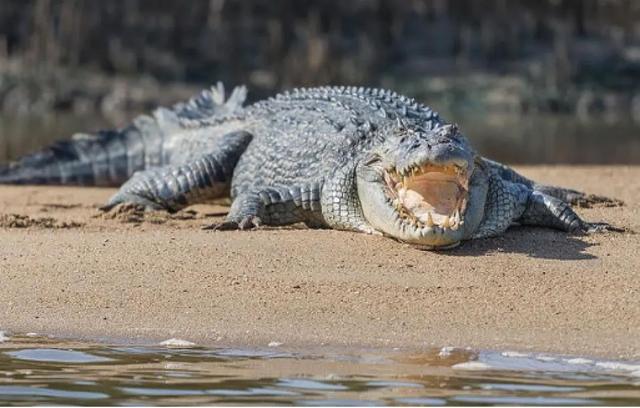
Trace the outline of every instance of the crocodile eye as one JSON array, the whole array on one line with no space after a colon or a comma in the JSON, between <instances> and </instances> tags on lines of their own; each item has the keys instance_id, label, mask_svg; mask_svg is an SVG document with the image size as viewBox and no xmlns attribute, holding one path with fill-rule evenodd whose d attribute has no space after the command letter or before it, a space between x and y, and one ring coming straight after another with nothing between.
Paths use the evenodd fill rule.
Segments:
<instances>
[{"instance_id":1,"label":"crocodile eye","mask_svg":"<svg viewBox=\"0 0 640 408\"><path fill-rule=\"evenodd\" d=\"M365 163L363 164L368 166L381 161L381 159L379 155L376 154L371 156L364 162Z\"/></svg>"}]
</instances>

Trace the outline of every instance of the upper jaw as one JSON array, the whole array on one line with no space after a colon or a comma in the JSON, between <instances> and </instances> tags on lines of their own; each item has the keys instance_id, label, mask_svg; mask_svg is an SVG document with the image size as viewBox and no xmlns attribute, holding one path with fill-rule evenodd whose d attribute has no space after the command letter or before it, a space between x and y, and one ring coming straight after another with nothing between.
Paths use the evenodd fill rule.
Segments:
<instances>
[{"instance_id":1,"label":"upper jaw","mask_svg":"<svg viewBox=\"0 0 640 408\"><path fill-rule=\"evenodd\" d=\"M436 160L424 158L414 161L402 163L394 165L390 163L386 163L384 169L388 172L400 175L401 176L411 176L426 170L431 169L435 170L442 169L454 172L461 176L467 176L471 171L472 162L464 158L441 160Z\"/></svg>"}]
</instances>

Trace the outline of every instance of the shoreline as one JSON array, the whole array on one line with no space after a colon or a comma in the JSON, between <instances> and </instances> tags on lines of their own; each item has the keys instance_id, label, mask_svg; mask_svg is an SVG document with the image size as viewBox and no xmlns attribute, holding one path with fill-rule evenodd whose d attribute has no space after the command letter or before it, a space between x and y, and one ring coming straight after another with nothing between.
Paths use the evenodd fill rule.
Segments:
<instances>
[{"instance_id":1,"label":"shoreline","mask_svg":"<svg viewBox=\"0 0 640 408\"><path fill-rule=\"evenodd\" d=\"M566 371L624 375L634 377L640 376L640 359L632 359L607 355L591 355L540 351L533 349L529 350L461 347L454 346L430 347L368 347L325 345L291 345L274 342L267 345L228 344L200 344L177 338L173 338L156 341L149 339L141 339L102 337L69 337L35 333L8 333L0 331L0 354L4 350L40 349L61 349L79 351L87 349L130 347L147 349L190 350L219 353L229 356L257 356L271 358L281 357L299 359L341 360L369 356L390 363L424 364L450 368L461 371L492 370L499 370L531 372L548 370L561 372ZM543 364L550 364L546 369Z\"/></svg>"},{"instance_id":2,"label":"shoreline","mask_svg":"<svg viewBox=\"0 0 640 408\"><path fill-rule=\"evenodd\" d=\"M125 341L160 341L175 337L204 346L242 346L267 348L270 342L283 343L282 348L351 348L414 349L445 346L470 347L480 350L512 350L627 359L640 359L640 235L633 233L610 233L579 237L540 228L514 228L499 238L466 242L456 250L441 252L424 252L386 238L338 231L294 228L241 232L209 232L198 228L222 215L226 207L201 205L175 215L122 213L103 216L95 209L115 190L97 188L0 186L0 273L4 286L0 330L16 333L34 332L76 339L121 339ZM588 220L609 222L640 232L640 166L522 166L517 169L538 181L561 185L625 200L625 207L577 209Z\"/></svg>"}]
</instances>

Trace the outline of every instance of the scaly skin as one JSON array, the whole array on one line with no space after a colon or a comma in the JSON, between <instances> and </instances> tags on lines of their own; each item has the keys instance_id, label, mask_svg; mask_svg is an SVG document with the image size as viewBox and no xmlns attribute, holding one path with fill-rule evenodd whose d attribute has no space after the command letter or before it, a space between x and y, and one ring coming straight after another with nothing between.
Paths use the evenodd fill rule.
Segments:
<instances>
[{"instance_id":1,"label":"scaly skin","mask_svg":"<svg viewBox=\"0 0 640 408\"><path fill-rule=\"evenodd\" d=\"M347 87L329 87L293 90L243 108L245 88L237 88L225 103L223 88L219 85L187 102L138 118L126 129L82 136L26 157L0 171L0 183L123 185L103 208L109 210L119 204L134 203L153 209L179 210L189 205L229 195L234 202L226 220L210 227L214 229L249 229L263 225L285 225L304 221L309 226L382 234L426 248L448 248L464 240L498 235L515 223L550 227L572 232L588 232L608 229L607 224L590 224L581 220L570 207L571 202L610 200L556 187L538 185L505 166L478 156L456 126L448 124L429 108L409 98L384 90ZM450 218L432 209L440 224L419 212L439 199L449 211L459 211ZM409 195L419 192L430 199L403 202L407 190ZM445 204L457 197L457 204Z\"/></svg>"}]
</instances>

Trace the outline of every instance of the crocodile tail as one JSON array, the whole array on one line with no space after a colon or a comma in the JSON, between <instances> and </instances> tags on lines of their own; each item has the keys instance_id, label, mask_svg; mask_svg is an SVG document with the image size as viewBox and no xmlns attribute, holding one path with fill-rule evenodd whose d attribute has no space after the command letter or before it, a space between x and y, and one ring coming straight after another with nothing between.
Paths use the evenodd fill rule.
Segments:
<instances>
[{"instance_id":1,"label":"crocodile tail","mask_svg":"<svg viewBox=\"0 0 640 408\"><path fill-rule=\"evenodd\" d=\"M0 166L0 184L32 184L117 186L122 184L137 171L165 164L164 143L166 139L180 130L182 125L207 118L234 114L242 107L246 94L245 87L236 88L225 102L223 85L219 82L216 87L203 91L186 102L179 103L169 108L159 108L151 116L143 115L136 118L133 123L123 129L102 131L92 134L76 134L69 140L57 142L41 150L23 157L17 161L6 166Z\"/></svg>"},{"instance_id":2,"label":"crocodile tail","mask_svg":"<svg viewBox=\"0 0 640 408\"><path fill-rule=\"evenodd\" d=\"M39 184L62 185L87 185L110 186L118 185L125 181L134 172L144 168L145 154L144 131L134 124L122 130L106 131L100 131L95 134L76 134L69 140L57 142L41 150L25 156L0 170L0 184Z\"/></svg>"}]
</instances>

